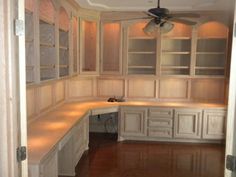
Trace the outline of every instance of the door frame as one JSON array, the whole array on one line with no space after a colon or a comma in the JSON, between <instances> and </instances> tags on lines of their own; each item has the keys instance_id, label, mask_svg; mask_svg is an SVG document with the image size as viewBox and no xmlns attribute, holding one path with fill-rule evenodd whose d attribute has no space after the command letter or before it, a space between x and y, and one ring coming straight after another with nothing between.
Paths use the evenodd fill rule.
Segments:
<instances>
[{"instance_id":1,"label":"door frame","mask_svg":"<svg viewBox=\"0 0 236 177\"><path fill-rule=\"evenodd\" d=\"M233 22L232 27L232 39L231 56L230 73L229 86L228 105L227 113L226 138L226 139L225 160L227 155L236 155L236 128L236 5L235 1L231 1L233 2L232 7L233 8L232 13L232 18ZM226 165L225 167L225 177L235 177L236 173L234 171L234 173L226 169Z\"/></svg>"},{"instance_id":2,"label":"door frame","mask_svg":"<svg viewBox=\"0 0 236 177\"><path fill-rule=\"evenodd\" d=\"M0 76L1 80L0 89L0 111L1 115L0 122L0 176L9 177L28 177L28 172L27 159L21 163L17 163L16 152L16 148L20 146L27 146L27 135L26 106L26 97L25 68L25 39L24 35L20 36L19 37L15 35L15 19L20 19L24 21L24 0L13 0L7 1L1 0L0 3L0 50Z\"/></svg>"}]
</instances>

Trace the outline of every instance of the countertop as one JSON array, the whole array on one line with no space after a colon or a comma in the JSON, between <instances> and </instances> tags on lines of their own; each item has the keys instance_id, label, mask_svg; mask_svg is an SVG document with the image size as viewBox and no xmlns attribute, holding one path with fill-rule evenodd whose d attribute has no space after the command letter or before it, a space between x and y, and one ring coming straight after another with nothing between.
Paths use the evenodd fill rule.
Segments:
<instances>
[{"instance_id":1,"label":"countertop","mask_svg":"<svg viewBox=\"0 0 236 177\"><path fill-rule=\"evenodd\" d=\"M31 122L28 126L28 158L29 164L39 164L44 158L53 148L57 146L58 142L67 134L80 119L87 115L89 115L91 110L102 108L119 108L119 106L156 106L160 107L183 108L215 108L213 109L222 108L226 108L226 105L220 104L197 103L181 102L148 102L140 101L118 102L94 101L87 102L69 102L64 104L60 106Z\"/></svg>"}]
</instances>

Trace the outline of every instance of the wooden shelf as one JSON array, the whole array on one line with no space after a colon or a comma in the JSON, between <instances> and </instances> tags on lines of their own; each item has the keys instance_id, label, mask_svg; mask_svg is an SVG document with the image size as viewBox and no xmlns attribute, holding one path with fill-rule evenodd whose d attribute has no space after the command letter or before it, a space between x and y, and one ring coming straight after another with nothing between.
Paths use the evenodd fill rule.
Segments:
<instances>
[{"instance_id":1,"label":"wooden shelf","mask_svg":"<svg viewBox=\"0 0 236 177\"><path fill-rule=\"evenodd\" d=\"M55 45L50 43L40 43L40 46L47 47L53 47L51 48L55 47Z\"/></svg>"},{"instance_id":2,"label":"wooden shelf","mask_svg":"<svg viewBox=\"0 0 236 177\"><path fill-rule=\"evenodd\" d=\"M226 68L222 67L195 67L195 69L202 70L223 70Z\"/></svg>"},{"instance_id":3,"label":"wooden shelf","mask_svg":"<svg viewBox=\"0 0 236 177\"><path fill-rule=\"evenodd\" d=\"M128 66L129 69L155 69L155 67L153 66Z\"/></svg>"},{"instance_id":4,"label":"wooden shelf","mask_svg":"<svg viewBox=\"0 0 236 177\"><path fill-rule=\"evenodd\" d=\"M213 39L222 39L226 40L228 39L224 37L214 36L212 37L197 37L198 40L205 39L207 40L210 39L208 40Z\"/></svg>"},{"instance_id":5,"label":"wooden shelf","mask_svg":"<svg viewBox=\"0 0 236 177\"><path fill-rule=\"evenodd\" d=\"M58 48L65 50L69 50L68 46L61 46Z\"/></svg>"},{"instance_id":6,"label":"wooden shelf","mask_svg":"<svg viewBox=\"0 0 236 177\"><path fill-rule=\"evenodd\" d=\"M69 68L69 65L59 65L60 68Z\"/></svg>"},{"instance_id":7,"label":"wooden shelf","mask_svg":"<svg viewBox=\"0 0 236 177\"><path fill-rule=\"evenodd\" d=\"M226 53L224 52L198 52L195 54L200 55L223 55Z\"/></svg>"},{"instance_id":8,"label":"wooden shelf","mask_svg":"<svg viewBox=\"0 0 236 177\"><path fill-rule=\"evenodd\" d=\"M41 64L40 69L51 69L56 67L56 65L42 65Z\"/></svg>"},{"instance_id":9,"label":"wooden shelf","mask_svg":"<svg viewBox=\"0 0 236 177\"><path fill-rule=\"evenodd\" d=\"M127 53L132 54L156 54L156 52L154 51L130 51Z\"/></svg>"},{"instance_id":10,"label":"wooden shelf","mask_svg":"<svg viewBox=\"0 0 236 177\"><path fill-rule=\"evenodd\" d=\"M171 37L165 36L163 37L162 38L162 39L167 40L191 40L191 37Z\"/></svg>"},{"instance_id":11,"label":"wooden shelf","mask_svg":"<svg viewBox=\"0 0 236 177\"><path fill-rule=\"evenodd\" d=\"M183 55L188 55L191 53L187 51L182 52L184 51L178 51L180 52L174 51L162 51L163 54L170 54Z\"/></svg>"},{"instance_id":12,"label":"wooden shelf","mask_svg":"<svg viewBox=\"0 0 236 177\"><path fill-rule=\"evenodd\" d=\"M162 69L188 69L191 67L187 66L161 66Z\"/></svg>"},{"instance_id":13,"label":"wooden shelf","mask_svg":"<svg viewBox=\"0 0 236 177\"><path fill-rule=\"evenodd\" d=\"M130 40L155 40L157 38L153 37L129 37Z\"/></svg>"}]
</instances>

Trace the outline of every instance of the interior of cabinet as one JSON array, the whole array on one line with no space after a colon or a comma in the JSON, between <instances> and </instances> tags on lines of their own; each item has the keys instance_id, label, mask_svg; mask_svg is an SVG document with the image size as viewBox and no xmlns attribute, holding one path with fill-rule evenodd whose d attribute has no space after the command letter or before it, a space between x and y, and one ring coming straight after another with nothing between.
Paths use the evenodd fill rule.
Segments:
<instances>
[{"instance_id":1,"label":"interior of cabinet","mask_svg":"<svg viewBox=\"0 0 236 177\"><path fill-rule=\"evenodd\" d=\"M59 11L59 76L61 77L70 75L69 74L69 29L70 23L68 15L66 11L62 6Z\"/></svg>"},{"instance_id":2,"label":"interior of cabinet","mask_svg":"<svg viewBox=\"0 0 236 177\"><path fill-rule=\"evenodd\" d=\"M146 26L147 22L138 22L134 24L133 24L129 27L128 36L128 74L144 74L155 75L156 73L156 53L157 41L155 37L151 37L147 35L143 32L143 28Z\"/></svg>"},{"instance_id":3,"label":"interior of cabinet","mask_svg":"<svg viewBox=\"0 0 236 177\"><path fill-rule=\"evenodd\" d=\"M96 57L97 51L97 23L94 21L82 20L82 26L81 24L82 30L82 35L83 39L82 42L82 56L81 60L82 68L82 72L96 72L97 67L96 64L97 55Z\"/></svg>"},{"instance_id":4,"label":"interior of cabinet","mask_svg":"<svg viewBox=\"0 0 236 177\"><path fill-rule=\"evenodd\" d=\"M72 37L73 47L73 73L77 73L78 71L78 33L79 29L78 25L78 21L77 17L73 16L72 19L72 33L73 39Z\"/></svg>"},{"instance_id":5,"label":"interior of cabinet","mask_svg":"<svg viewBox=\"0 0 236 177\"><path fill-rule=\"evenodd\" d=\"M57 70L56 68L57 62L56 58L55 37L55 10L53 4L51 0L42 0L40 1L39 12L39 16L40 20L39 27L40 50L40 77L41 81L56 78L57 74Z\"/></svg>"},{"instance_id":6,"label":"interior of cabinet","mask_svg":"<svg viewBox=\"0 0 236 177\"><path fill-rule=\"evenodd\" d=\"M209 22L202 25L198 27L197 44L196 62L195 69L195 75L204 76L224 76L225 72L226 60L227 56L226 55L227 48L228 28L224 25L217 22Z\"/></svg>"},{"instance_id":7,"label":"interior of cabinet","mask_svg":"<svg viewBox=\"0 0 236 177\"><path fill-rule=\"evenodd\" d=\"M102 63L102 72L105 73L107 72L118 73L120 72L120 65L121 67L120 58L120 52L121 46L120 48L121 42L121 27L120 23L105 23L103 26L102 37L103 35L102 58L103 62Z\"/></svg>"},{"instance_id":8,"label":"interior of cabinet","mask_svg":"<svg viewBox=\"0 0 236 177\"><path fill-rule=\"evenodd\" d=\"M174 28L169 32L165 34L162 34L161 51L161 74L164 75L189 75L190 73L191 50L192 26L190 26L178 23L174 23Z\"/></svg>"},{"instance_id":9,"label":"interior of cabinet","mask_svg":"<svg viewBox=\"0 0 236 177\"><path fill-rule=\"evenodd\" d=\"M34 49L35 45L34 46L35 41L34 34L34 1L32 0L25 0L25 43L26 61L26 82L29 83L33 83L35 80L35 58L35 53Z\"/></svg>"}]
</instances>

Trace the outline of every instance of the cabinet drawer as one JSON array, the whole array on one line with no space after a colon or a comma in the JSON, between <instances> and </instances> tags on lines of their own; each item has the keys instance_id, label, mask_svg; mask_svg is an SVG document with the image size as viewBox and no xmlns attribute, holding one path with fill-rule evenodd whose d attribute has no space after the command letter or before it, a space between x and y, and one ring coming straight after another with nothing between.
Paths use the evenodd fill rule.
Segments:
<instances>
[{"instance_id":1,"label":"cabinet drawer","mask_svg":"<svg viewBox=\"0 0 236 177\"><path fill-rule=\"evenodd\" d=\"M172 118L157 118L155 119L149 119L148 122L148 126L151 127L162 127L171 128L173 124L172 122L173 122Z\"/></svg>"},{"instance_id":2,"label":"cabinet drawer","mask_svg":"<svg viewBox=\"0 0 236 177\"><path fill-rule=\"evenodd\" d=\"M154 118L156 117L161 118L165 117L168 118L172 118L173 116L173 109L165 108L150 108L148 114L149 117Z\"/></svg>"},{"instance_id":3,"label":"cabinet drawer","mask_svg":"<svg viewBox=\"0 0 236 177\"><path fill-rule=\"evenodd\" d=\"M167 138L172 138L172 129L170 128L154 128L156 129L152 128L149 128L148 131L148 136L151 137Z\"/></svg>"}]
</instances>

